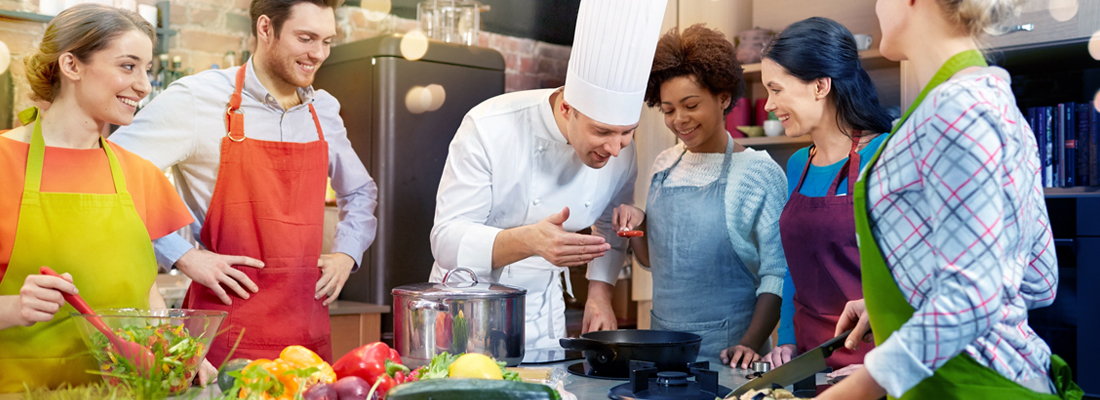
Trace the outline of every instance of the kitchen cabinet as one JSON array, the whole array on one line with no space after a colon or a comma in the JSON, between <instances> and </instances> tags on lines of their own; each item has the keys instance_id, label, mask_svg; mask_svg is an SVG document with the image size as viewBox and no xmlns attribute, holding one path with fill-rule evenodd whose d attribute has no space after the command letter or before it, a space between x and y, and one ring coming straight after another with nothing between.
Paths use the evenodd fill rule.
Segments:
<instances>
[{"instance_id":1,"label":"kitchen cabinet","mask_svg":"<svg viewBox=\"0 0 1100 400\"><path fill-rule=\"evenodd\" d=\"M381 315L390 313L392 307L385 305L369 304L343 300L338 300L329 305L332 353L334 357L346 354L352 350L365 344L381 341Z\"/></svg>"},{"instance_id":2,"label":"kitchen cabinet","mask_svg":"<svg viewBox=\"0 0 1100 400\"><path fill-rule=\"evenodd\" d=\"M1088 39L1100 26L1100 1L1090 0L1034 0L1023 3L1020 15L1014 17L1005 25L1009 27L1009 33L991 37L984 44L990 48L1001 48L1025 46L1079 39Z\"/></svg>"},{"instance_id":3,"label":"kitchen cabinet","mask_svg":"<svg viewBox=\"0 0 1100 400\"><path fill-rule=\"evenodd\" d=\"M778 32L791 23L814 16L822 16L838 21L854 33L863 33L873 36L872 49L861 53L862 63L877 87L880 100L887 106L901 106L901 64L885 59L876 49L881 35L874 9L875 0L854 0L850 1L830 0L787 0L781 1L759 0L670 0L662 29L664 33L674 27L685 28L698 23L704 23L709 27L721 31L733 43L739 32L759 27ZM652 164L658 154L676 143L676 139L664 125L663 116L658 111L645 108L635 138L637 144L639 173L635 191L636 205L644 209L650 181ZM765 150L785 169L787 160L795 151L810 144L808 137L793 139L784 137L736 138L742 145L759 150ZM638 302L638 328L648 328L652 295L652 278L650 272L635 261L632 276L632 298ZM747 87L745 96L754 104L756 99L767 99L767 93L760 80L760 63L743 65Z\"/></svg>"}]
</instances>

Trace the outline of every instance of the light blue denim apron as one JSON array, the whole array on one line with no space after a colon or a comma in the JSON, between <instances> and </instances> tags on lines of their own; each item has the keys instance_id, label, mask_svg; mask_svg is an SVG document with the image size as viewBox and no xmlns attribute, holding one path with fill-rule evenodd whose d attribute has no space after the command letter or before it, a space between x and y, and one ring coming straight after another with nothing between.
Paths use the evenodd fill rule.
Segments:
<instances>
[{"instance_id":1,"label":"light blue denim apron","mask_svg":"<svg viewBox=\"0 0 1100 400\"><path fill-rule=\"evenodd\" d=\"M750 324L756 300L756 289L753 276L734 250L730 240L726 216L725 196L733 146L727 146L719 179L703 187L664 187L665 180L683 158L683 152L672 166L654 174L647 201L647 231L653 283L652 329L688 332L702 336L700 356L717 357L721 351L738 343Z\"/></svg>"}]
</instances>

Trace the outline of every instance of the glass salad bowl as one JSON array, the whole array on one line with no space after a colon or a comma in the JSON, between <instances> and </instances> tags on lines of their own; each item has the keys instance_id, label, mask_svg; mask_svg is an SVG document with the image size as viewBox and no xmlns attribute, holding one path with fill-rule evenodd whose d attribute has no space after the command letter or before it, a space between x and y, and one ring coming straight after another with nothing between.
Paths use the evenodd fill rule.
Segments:
<instances>
[{"instance_id":1,"label":"glass salad bowl","mask_svg":"<svg viewBox=\"0 0 1100 400\"><path fill-rule=\"evenodd\" d=\"M99 373L109 385L126 385L136 397L144 399L157 399L181 393L188 388L227 314L221 311L181 309L98 309L96 315L71 313L85 343L99 366ZM149 349L155 358L153 364L144 375L133 361L121 355L107 337L89 321L98 317L106 326L123 340L137 343Z\"/></svg>"}]
</instances>

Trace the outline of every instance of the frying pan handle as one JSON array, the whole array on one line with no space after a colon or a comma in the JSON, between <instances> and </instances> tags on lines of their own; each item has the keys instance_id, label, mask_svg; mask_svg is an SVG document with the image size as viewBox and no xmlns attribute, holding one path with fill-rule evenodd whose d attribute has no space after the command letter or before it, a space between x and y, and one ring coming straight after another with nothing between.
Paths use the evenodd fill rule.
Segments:
<instances>
[{"instance_id":1,"label":"frying pan handle","mask_svg":"<svg viewBox=\"0 0 1100 400\"><path fill-rule=\"evenodd\" d=\"M606 364L615 359L616 353L612 349L600 342L593 340L581 338L560 338L559 343L562 347L568 350L583 351L589 351L594 353L598 362Z\"/></svg>"}]
</instances>

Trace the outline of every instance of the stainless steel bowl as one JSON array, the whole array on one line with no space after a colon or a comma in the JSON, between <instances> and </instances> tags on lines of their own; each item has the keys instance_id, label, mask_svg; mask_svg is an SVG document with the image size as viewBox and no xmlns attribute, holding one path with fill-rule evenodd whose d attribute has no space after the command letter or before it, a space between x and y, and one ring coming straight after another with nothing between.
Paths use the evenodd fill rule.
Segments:
<instances>
[{"instance_id":1,"label":"stainless steel bowl","mask_svg":"<svg viewBox=\"0 0 1100 400\"><path fill-rule=\"evenodd\" d=\"M393 289L395 346L404 363L411 368L427 365L435 355L445 352L453 354L478 353L488 355L511 366L516 366L522 361L524 354L525 293L526 289L508 285L478 282L474 272L465 268L456 268L445 275L442 283L423 283L401 286ZM472 277L473 282L449 282L454 272L466 272Z\"/></svg>"}]
</instances>

